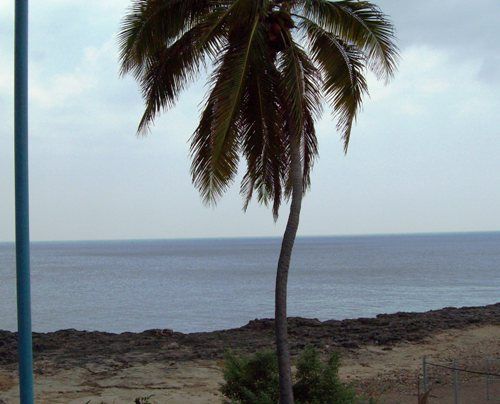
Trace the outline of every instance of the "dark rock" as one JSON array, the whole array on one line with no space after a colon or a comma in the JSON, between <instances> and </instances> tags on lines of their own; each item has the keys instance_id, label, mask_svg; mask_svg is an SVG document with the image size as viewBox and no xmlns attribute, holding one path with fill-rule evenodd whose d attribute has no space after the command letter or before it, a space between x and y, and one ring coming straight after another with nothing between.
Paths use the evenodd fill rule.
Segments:
<instances>
[{"instance_id":1,"label":"dark rock","mask_svg":"<svg viewBox=\"0 0 500 404\"><path fill-rule=\"evenodd\" d=\"M150 361L161 361L165 363L196 358L211 359L222 358L227 348L239 352L252 352L265 349L274 349L274 319L256 319L239 328L220 331L184 334L168 329L147 330L141 333L128 333L116 334L96 331L90 332L71 329L48 333L35 333L33 337L35 360L49 360L62 368L109 361L124 363L134 362L138 354ZM397 343L407 341L413 342L420 341L432 334L450 329L458 329L479 325L500 324L500 303L481 307L448 308L421 313L407 313L381 314L374 318L320 321L316 319L311 319L296 317L289 318L290 342L293 354L299 354L307 344L326 349L326 345L334 349L355 349L367 344L377 344L387 349ZM14 368L17 361L17 333L0 330L0 366Z\"/></svg>"},{"instance_id":2,"label":"dark rock","mask_svg":"<svg viewBox=\"0 0 500 404\"><path fill-rule=\"evenodd\" d=\"M359 348L359 344L355 343L357 342L350 341L346 341L341 343L341 346L348 349L355 349Z\"/></svg>"}]
</instances>

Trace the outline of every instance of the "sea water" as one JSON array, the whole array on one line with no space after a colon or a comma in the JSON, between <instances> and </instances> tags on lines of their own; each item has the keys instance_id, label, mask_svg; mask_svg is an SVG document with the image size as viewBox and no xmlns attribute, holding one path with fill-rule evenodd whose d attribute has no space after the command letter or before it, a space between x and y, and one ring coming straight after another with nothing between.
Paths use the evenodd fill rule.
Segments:
<instances>
[{"instance_id":1,"label":"sea water","mask_svg":"<svg viewBox=\"0 0 500 404\"><path fill-rule=\"evenodd\" d=\"M205 331L242 326L253 318L273 317L275 269L281 240L272 238L239 239L50 242L34 242L31 247L32 267L32 314L34 331L44 332L67 328L116 332L137 331L153 328L169 328L182 332ZM398 311L423 311L450 306L486 305L500 301L500 233L467 233L459 234L364 236L348 237L305 237L297 239L289 277L289 315L316 318L323 320L373 316ZM13 243L2 243L0 247L0 329L16 330L15 280L15 255Z\"/></svg>"}]
</instances>

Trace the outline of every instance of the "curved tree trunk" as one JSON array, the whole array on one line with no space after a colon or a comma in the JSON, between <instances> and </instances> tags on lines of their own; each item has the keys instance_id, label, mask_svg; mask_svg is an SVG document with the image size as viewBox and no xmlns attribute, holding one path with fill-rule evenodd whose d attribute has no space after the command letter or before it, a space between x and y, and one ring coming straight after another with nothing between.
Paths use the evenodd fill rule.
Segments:
<instances>
[{"instance_id":1,"label":"curved tree trunk","mask_svg":"<svg viewBox=\"0 0 500 404\"><path fill-rule=\"evenodd\" d=\"M299 220L303 193L303 179L302 166L300 156L300 144L298 139L292 138L291 145L291 163L290 172L292 183L292 193L289 217L283 239L278 263L276 280L275 297L275 325L276 341L279 370L280 404L292 404L294 401L293 395L290 352L289 350L287 328L287 287L288 275L292 251L294 244L299 224Z\"/></svg>"}]
</instances>

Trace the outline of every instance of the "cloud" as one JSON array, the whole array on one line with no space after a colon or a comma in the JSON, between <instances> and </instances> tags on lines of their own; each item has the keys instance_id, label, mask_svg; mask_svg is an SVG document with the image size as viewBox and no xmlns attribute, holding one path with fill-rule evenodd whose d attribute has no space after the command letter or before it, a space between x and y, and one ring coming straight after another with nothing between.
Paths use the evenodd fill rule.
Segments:
<instances>
[{"instance_id":1,"label":"cloud","mask_svg":"<svg viewBox=\"0 0 500 404\"><path fill-rule=\"evenodd\" d=\"M395 0L379 0L378 3L384 12L388 13L394 23L399 43L402 49L417 45L425 45L436 49L449 51L461 60L479 60L482 65L482 72L480 79L485 81L494 80L500 80L500 71L497 67L500 62L500 44L498 40L499 32L500 1L496 0L467 1L461 0L420 0L409 5L407 1Z\"/></svg>"},{"instance_id":2,"label":"cloud","mask_svg":"<svg viewBox=\"0 0 500 404\"><path fill-rule=\"evenodd\" d=\"M421 45L407 47L402 53L401 62L395 80L387 86L377 81L371 75L369 81L372 102L385 102L394 103L396 108L403 113L407 113L411 115L420 114L425 111L430 112L441 111L454 106L457 112L465 106L470 105L476 101L482 103L485 96L490 95L487 87L481 79L481 61L472 59L460 59L452 52ZM442 99L444 104L437 101ZM398 103L393 102L398 99Z\"/></svg>"},{"instance_id":3,"label":"cloud","mask_svg":"<svg viewBox=\"0 0 500 404\"><path fill-rule=\"evenodd\" d=\"M77 72L73 73L56 75L47 82L43 82L39 77L34 80L34 84L30 88L30 96L32 101L39 106L46 108L63 105L70 99L74 97L77 97L84 92L92 89L96 81L93 77L82 72Z\"/></svg>"},{"instance_id":4,"label":"cloud","mask_svg":"<svg viewBox=\"0 0 500 404\"><path fill-rule=\"evenodd\" d=\"M108 69L114 65L118 59L113 37L98 47L85 47L81 52L79 60L71 72L58 73L48 77L40 66L43 62L33 61L30 73L30 91L31 101L37 106L47 109L66 106L70 103L81 103L87 96L99 101L99 92L108 89L108 85L117 81L117 68Z\"/></svg>"}]
</instances>

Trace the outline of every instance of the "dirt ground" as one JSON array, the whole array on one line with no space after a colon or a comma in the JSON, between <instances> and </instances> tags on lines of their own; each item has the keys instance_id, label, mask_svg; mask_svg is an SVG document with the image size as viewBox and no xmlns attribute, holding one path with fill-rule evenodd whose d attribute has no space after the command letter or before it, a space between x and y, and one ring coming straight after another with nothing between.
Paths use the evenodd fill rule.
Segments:
<instances>
[{"instance_id":1,"label":"dirt ground","mask_svg":"<svg viewBox=\"0 0 500 404\"><path fill-rule=\"evenodd\" d=\"M52 363L48 357L36 361L36 402L45 404L70 403L133 403L135 398L152 395L151 403L217 403L223 400L218 390L222 381L221 359L202 359L171 361L151 361L149 356L143 359L139 352L133 361L125 363L112 359L86 362L78 366L63 366L59 363ZM454 329L442 331L416 342L400 342L391 346L367 345L349 350L342 350L343 363L340 372L342 379L353 383L360 392L376 399L381 403L417 403L417 379L421 369L422 358L425 354L433 363L450 364L451 360L457 359L460 367L476 370L484 370L484 358L489 357L500 358L500 325L478 325L459 330ZM452 375L447 369L429 368L429 380L431 388L429 403L453 403ZM485 377L460 374L460 404L492 403L486 401ZM18 390L15 367L0 367L0 403L18 403ZM500 399L500 378L491 381L491 397ZM498 360L496 369L498 373L500 364Z\"/></svg>"}]
</instances>

